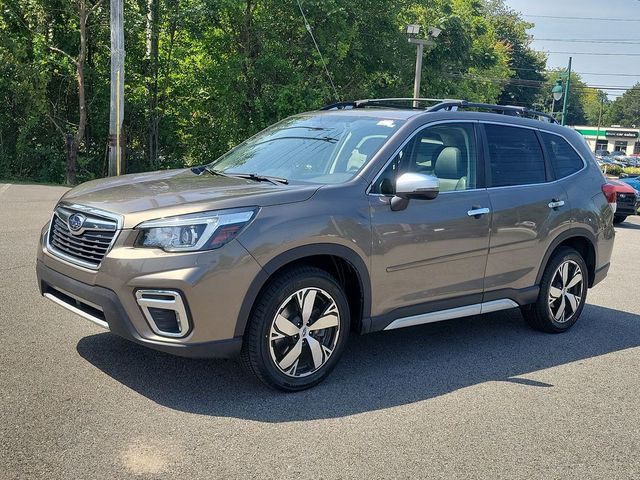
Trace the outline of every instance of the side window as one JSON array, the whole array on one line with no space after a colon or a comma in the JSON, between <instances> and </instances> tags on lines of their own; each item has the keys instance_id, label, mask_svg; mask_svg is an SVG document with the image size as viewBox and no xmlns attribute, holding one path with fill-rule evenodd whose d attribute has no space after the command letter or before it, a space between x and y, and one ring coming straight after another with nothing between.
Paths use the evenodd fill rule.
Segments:
<instances>
[{"instance_id":1,"label":"side window","mask_svg":"<svg viewBox=\"0 0 640 480\"><path fill-rule=\"evenodd\" d=\"M542 132L542 138L557 179L563 178L572 174L582 169L584 164L582 159L565 139L559 136Z\"/></svg>"},{"instance_id":2,"label":"side window","mask_svg":"<svg viewBox=\"0 0 640 480\"><path fill-rule=\"evenodd\" d=\"M542 183L546 182L545 163L543 153L536 134L534 130L522 128L490 124L484 124L488 144L491 175L491 186L495 187Z\"/></svg>"},{"instance_id":3,"label":"side window","mask_svg":"<svg viewBox=\"0 0 640 480\"><path fill-rule=\"evenodd\" d=\"M372 188L371 193L390 195L394 193L396 177L403 173L412 172L439 177L441 192L472 189L476 188L476 149L474 125L470 123L448 123L425 128L419 131L402 149L376 180Z\"/></svg>"}]
</instances>

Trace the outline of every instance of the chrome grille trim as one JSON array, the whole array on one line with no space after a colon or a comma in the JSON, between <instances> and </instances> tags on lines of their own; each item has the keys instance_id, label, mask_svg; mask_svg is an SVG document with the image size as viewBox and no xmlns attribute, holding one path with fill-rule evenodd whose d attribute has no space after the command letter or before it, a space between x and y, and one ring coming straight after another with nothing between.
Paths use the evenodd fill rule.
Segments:
<instances>
[{"instance_id":1,"label":"chrome grille trim","mask_svg":"<svg viewBox=\"0 0 640 480\"><path fill-rule=\"evenodd\" d=\"M46 247L48 252L74 265L94 270L98 269L101 263L115 241L122 225L121 218L109 213L90 208L77 205L60 205L55 209L51 220L47 237ZM82 228L74 232L69 227L69 218L75 214L82 214L84 221Z\"/></svg>"}]
</instances>

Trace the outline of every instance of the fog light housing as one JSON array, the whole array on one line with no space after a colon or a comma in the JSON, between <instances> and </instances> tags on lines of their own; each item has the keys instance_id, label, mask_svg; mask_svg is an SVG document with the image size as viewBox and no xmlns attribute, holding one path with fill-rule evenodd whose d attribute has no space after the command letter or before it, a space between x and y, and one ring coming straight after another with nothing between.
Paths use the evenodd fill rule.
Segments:
<instances>
[{"instance_id":1,"label":"fog light housing","mask_svg":"<svg viewBox=\"0 0 640 480\"><path fill-rule=\"evenodd\" d=\"M191 327L185 304L180 293L176 291L166 290L137 290L135 294L137 302L151 328L157 335L166 337L177 338L185 337L189 332Z\"/></svg>"}]
</instances>

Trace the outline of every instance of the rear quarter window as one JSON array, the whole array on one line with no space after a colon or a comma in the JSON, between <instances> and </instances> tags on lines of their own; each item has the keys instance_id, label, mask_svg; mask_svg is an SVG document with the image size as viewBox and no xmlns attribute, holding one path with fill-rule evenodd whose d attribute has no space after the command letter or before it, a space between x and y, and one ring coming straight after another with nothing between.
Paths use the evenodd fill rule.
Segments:
<instances>
[{"instance_id":1,"label":"rear quarter window","mask_svg":"<svg viewBox=\"0 0 640 480\"><path fill-rule=\"evenodd\" d=\"M556 179L560 179L566 177L582 169L584 165L583 160L565 139L559 136L543 132L541 132L544 144L555 174Z\"/></svg>"}]
</instances>

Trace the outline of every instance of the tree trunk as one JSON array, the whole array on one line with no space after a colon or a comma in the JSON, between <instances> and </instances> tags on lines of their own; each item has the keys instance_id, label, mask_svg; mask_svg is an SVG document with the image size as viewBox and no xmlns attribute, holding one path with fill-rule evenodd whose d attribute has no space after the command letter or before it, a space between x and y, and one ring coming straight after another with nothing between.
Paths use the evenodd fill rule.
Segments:
<instances>
[{"instance_id":1,"label":"tree trunk","mask_svg":"<svg viewBox=\"0 0 640 480\"><path fill-rule=\"evenodd\" d=\"M254 70L254 66L259 54L259 46L253 34L253 13L256 6L253 0L246 0L243 18L239 36L239 50L243 56L242 63L245 82L246 94L243 107L244 119L246 123L247 130L251 132L255 128L256 116L256 100L260 97L261 86L259 80L255 74Z\"/></svg>"},{"instance_id":2,"label":"tree trunk","mask_svg":"<svg viewBox=\"0 0 640 480\"><path fill-rule=\"evenodd\" d=\"M159 124L158 98L159 44L159 0L147 0L146 33L147 86L148 106L148 158L149 162L152 167L157 167L158 156Z\"/></svg>"},{"instance_id":3,"label":"tree trunk","mask_svg":"<svg viewBox=\"0 0 640 480\"><path fill-rule=\"evenodd\" d=\"M67 136L67 183L71 185L76 184L76 170L78 146L82 142L85 132L87 121L84 69L87 55L87 24L88 12L85 0L78 0L80 39L80 49L76 64L78 89L79 117L78 126L75 134L72 138L72 142Z\"/></svg>"},{"instance_id":4,"label":"tree trunk","mask_svg":"<svg viewBox=\"0 0 640 480\"><path fill-rule=\"evenodd\" d=\"M67 184L72 185L76 184L76 174L77 152L77 144L74 135L68 134L66 137L65 147L67 168L66 169Z\"/></svg>"}]
</instances>

